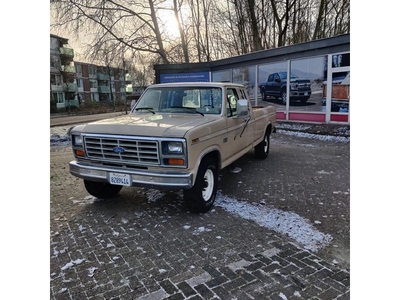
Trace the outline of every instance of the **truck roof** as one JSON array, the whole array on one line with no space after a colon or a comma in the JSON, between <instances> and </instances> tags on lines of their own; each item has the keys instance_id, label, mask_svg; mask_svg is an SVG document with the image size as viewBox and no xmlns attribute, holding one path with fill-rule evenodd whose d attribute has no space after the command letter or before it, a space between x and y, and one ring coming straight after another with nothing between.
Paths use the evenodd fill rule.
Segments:
<instances>
[{"instance_id":1,"label":"truck roof","mask_svg":"<svg viewBox=\"0 0 400 300\"><path fill-rule=\"evenodd\" d=\"M163 83L150 85L148 88L157 87L186 87L193 86L212 87L223 87L230 86L245 87L241 84L234 83L228 82L176 82L172 83Z\"/></svg>"}]
</instances>

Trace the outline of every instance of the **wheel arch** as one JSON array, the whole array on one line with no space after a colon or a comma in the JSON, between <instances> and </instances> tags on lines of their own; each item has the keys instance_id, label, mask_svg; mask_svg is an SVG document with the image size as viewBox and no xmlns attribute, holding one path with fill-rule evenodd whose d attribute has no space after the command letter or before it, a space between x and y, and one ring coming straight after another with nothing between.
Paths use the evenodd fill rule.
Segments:
<instances>
[{"instance_id":1,"label":"wheel arch","mask_svg":"<svg viewBox=\"0 0 400 300\"><path fill-rule=\"evenodd\" d=\"M193 182L195 182L197 177L199 167L201 163L204 159L209 157L213 159L216 163L216 164L218 171L221 170L221 151L220 153L219 149L209 149L209 150L202 153L199 158L196 165L196 171L193 177Z\"/></svg>"}]
</instances>

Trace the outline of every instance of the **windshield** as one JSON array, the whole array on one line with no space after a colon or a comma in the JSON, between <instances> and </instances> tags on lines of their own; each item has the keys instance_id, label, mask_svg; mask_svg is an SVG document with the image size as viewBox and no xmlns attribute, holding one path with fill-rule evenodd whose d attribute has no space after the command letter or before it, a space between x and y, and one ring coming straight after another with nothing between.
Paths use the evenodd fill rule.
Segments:
<instances>
[{"instance_id":1,"label":"windshield","mask_svg":"<svg viewBox=\"0 0 400 300\"><path fill-rule=\"evenodd\" d=\"M137 112L150 112L154 113L158 112L181 113L217 114L221 114L222 98L222 89L215 87L155 87L147 89L138 102L134 109Z\"/></svg>"},{"instance_id":2,"label":"windshield","mask_svg":"<svg viewBox=\"0 0 400 300\"><path fill-rule=\"evenodd\" d=\"M287 78L287 72L281 72L279 73L282 80L286 80ZM291 79L299 78L295 75L296 74L291 73L290 72Z\"/></svg>"}]
</instances>

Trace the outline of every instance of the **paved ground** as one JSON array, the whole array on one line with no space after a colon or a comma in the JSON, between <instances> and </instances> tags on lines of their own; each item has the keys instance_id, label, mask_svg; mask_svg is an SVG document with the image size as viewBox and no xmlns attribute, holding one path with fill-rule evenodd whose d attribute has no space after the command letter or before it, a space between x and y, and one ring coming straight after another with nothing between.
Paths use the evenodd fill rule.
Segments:
<instances>
[{"instance_id":1,"label":"paved ground","mask_svg":"<svg viewBox=\"0 0 400 300\"><path fill-rule=\"evenodd\" d=\"M206 214L196 215L187 212L182 200L182 193L131 188L123 188L118 198L106 201L100 201L88 195L81 180L69 175L68 162L73 159L69 146L54 146L50 148L51 201L50 222L50 299L243 299L350 299L350 246L349 143L332 139L319 139L296 135L278 130L271 140L270 156L264 161L255 160L251 151L234 165L243 169L238 175L225 169L221 172L218 198L214 209ZM275 217L287 215L294 220L272 226L228 209L233 201L244 211L250 207L266 214L276 211ZM297 232L295 227L280 231L279 226L300 227L298 217L306 221L316 232L330 239L314 248L293 232Z\"/></svg>"}]
</instances>

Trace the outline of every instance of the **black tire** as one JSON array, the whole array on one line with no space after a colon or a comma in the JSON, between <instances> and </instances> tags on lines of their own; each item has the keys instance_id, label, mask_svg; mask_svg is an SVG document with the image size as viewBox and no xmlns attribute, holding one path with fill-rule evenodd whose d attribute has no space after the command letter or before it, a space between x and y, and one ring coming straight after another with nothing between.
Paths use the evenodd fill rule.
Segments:
<instances>
[{"instance_id":1,"label":"black tire","mask_svg":"<svg viewBox=\"0 0 400 300\"><path fill-rule=\"evenodd\" d=\"M303 98L299 101L303 104L304 104L310 99L308 98Z\"/></svg>"},{"instance_id":2,"label":"black tire","mask_svg":"<svg viewBox=\"0 0 400 300\"><path fill-rule=\"evenodd\" d=\"M88 193L98 198L104 199L108 199L113 197L117 195L122 188L122 186L118 185L114 185L107 183L84 180L85 187Z\"/></svg>"},{"instance_id":3,"label":"black tire","mask_svg":"<svg viewBox=\"0 0 400 300\"><path fill-rule=\"evenodd\" d=\"M282 90L281 94L282 104L286 105L287 101L287 95L286 90Z\"/></svg>"},{"instance_id":4,"label":"black tire","mask_svg":"<svg viewBox=\"0 0 400 300\"><path fill-rule=\"evenodd\" d=\"M270 143L270 135L267 130L264 137L264 140L257 144L254 149L255 153L255 157L259 159L266 159L269 153Z\"/></svg>"},{"instance_id":5,"label":"black tire","mask_svg":"<svg viewBox=\"0 0 400 300\"><path fill-rule=\"evenodd\" d=\"M215 201L217 189L218 179L218 169L215 160L209 157L207 157L202 160L199 167L198 172L194 186L190 189L184 190L184 200L189 210L193 213L205 213L210 210L213 205Z\"/></svg>"},{"instance_id":6,"label":"black tire","mask_svg":"<svg viewBox=\"0 0 400 300\"><path fill-rule=\"evenodd\" d=\"M261 92L261 95L262 101L267 101L267 96L265 90L265 88L262 88L260 92Z\"/></svg>"}]
</instances>

